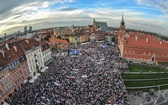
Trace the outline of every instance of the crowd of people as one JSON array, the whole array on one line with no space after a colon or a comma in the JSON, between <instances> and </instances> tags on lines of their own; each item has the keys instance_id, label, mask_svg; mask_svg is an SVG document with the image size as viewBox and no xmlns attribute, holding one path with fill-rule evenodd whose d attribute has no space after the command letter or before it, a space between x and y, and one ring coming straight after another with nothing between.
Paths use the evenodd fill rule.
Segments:
<instances>
[{"instance_id":1,"label":"crowd of people","mask_svg":"<svg viewBox=\"0 0 168 105\"><path fill-rule=\"evenodd\" d=\"M62 55L63 51L59 52L55 57L53 53L53 60L50 64L48 70L41 74L38 79L36 79L34 83L27 83L22 86L14 95L10 97L7 101L10 105L103 105L107 104L114 105L129 105L129 102L126 89L123 81L119 72L118 71L116 66L114 65L115 61L119 56L118 48L113 46L109 46L105 48L101 47L102 43L96 42L92 42L82 45L70 45L68 49L77 49L80 51L80 55Z\"/></svg>"}]
</instances>

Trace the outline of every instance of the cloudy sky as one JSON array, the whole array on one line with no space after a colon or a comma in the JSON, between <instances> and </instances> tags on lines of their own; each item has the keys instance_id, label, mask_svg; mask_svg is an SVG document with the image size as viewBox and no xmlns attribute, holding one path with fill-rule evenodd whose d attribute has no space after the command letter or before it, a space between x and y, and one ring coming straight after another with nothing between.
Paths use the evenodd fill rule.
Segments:
<instances>
[{"instance_id":1,"label":"cloudy sky","mask_svg":"<svg viewBox=\"0 0 168 105\"><path fill-rule=\"evenodd\" d=\"M0 35L4 35L4 33L10 34L19 31L23 31L23 26L31 26L35 29L47 28L54 27L62 26L81 25L85 25L92 24L93 18L97 21L102 21L107 22L108 26L119 27L122 13L123 11L127 29L128 28L137 29L155 32L168 36L168 0L0 0Z\"/></svg>"}]
</instances>

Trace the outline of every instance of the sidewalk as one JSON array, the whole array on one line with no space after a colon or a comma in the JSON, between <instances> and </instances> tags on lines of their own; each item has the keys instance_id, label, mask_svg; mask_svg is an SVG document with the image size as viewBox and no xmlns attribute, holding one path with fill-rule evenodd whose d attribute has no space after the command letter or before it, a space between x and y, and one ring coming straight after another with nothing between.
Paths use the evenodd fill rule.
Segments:
<instances>
[{"instance_id":1,"label":"sidewalk","mask_svg":"<svg viewBox=\"0 0 168 105\"><path fill-rule=\"evenodd\" d=\"M129 99L130 105L154 105L154 103L158 98L158 103L160 101L161 104L163 102L159 100L162 98L165 98L163 99L168 101L167 98L168 100L168 96L164 97L160 96L162 95L165 96L162 94L167 93L168 93L168 90L162 90L160 91L156 91L155 94L156 95L150 96L150 100L148 102L146 98L146 97L148 93L146 92L145 91L141 97L137 96L139 95L133 96L135 95L131 94L128 95Z\"/></svg>"}]
</instances>

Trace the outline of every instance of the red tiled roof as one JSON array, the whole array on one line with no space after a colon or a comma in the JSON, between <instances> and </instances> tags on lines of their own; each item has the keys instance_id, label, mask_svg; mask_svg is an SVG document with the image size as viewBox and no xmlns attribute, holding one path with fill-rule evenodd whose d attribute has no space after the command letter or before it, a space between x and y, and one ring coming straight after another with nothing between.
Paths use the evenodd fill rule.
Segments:
<instances>
[{"instance_id":1,"label":"red tiled roof","mask_svg":"<svg viewBox=\"0 0 168 105\"><path fill-rule=\"evenodd\" d=\"M34 39L25 39L20 41L19 42L19 43L24 51L27 51L25 50L30 49L36 45L39 46L39 43ZM28 42L28 43L27 44L27 42Z\"/></svg>"},{"instance_id":2,"label":"red tiled roof","mask_svg":"<svg viewBox=\"0 0 168 105\"><path fill-rule=\"evenodd\" d=\"M58 48L63 49L67 49L67 47L65 46L61 46L57 45Z\"/></svg>"},{"instance_id":3,"label":"red tiled roof","mask_svg":"<svg viewBox=\"0 0 168 105\"><path fill-rule=\"evenodd\" d=\"M0 66L4 67L3 68L7 67L8 63L8 61L4 58L2 53L0 53ZM6 54L5 55L6 57Z\"/></svg>"},{"instance_id":4,"label":"red tiled roof","mask_svg":"<svg viewBox=\"0 0 168 105\"><path fill-rule=\"evenodd\" d=\"M70 44L66 41L68 40L63 40L55 38L49 38L50 43L51 42L54 42L62 44Z\"/></svg>"},{"instance_id":5,"label":"red tiled roof","mask_svg":"<svg viewBox=\"0 0 168 105\"><path fill-rule=\"evenodd\" d=\"M22 56L26 59L24 52L25 50L26 52L27 47L31 49L33 47L37 45L37 46L41 45L34 39L25 39L21 40L20 40L16 42L8 43L9 49L8 49L5 47L6 45L1 46L0 49L1 50L3 50L5 57L3 55L1 51L0 54L0 66L5 67L3 68L7 67L8 64L13 61L18 59L18 60L22 62L21 56ZM46 43L42 43L42 48L44 44L46 49ZM29 42L27 44L26 40ZM49 47L47 43L47 48Z\"/></svg>"},{"instance_id":6,"label":"red tiled roof","mask_svg":"<svg viewBox=\"0 0 168 105\"><path fill-rule=\"evenodd\" d=\"M42 49L42 51L44 51L48 49L50 49L50 47L47 42L43 41L42 42L40 41L37 42L41 45Z\"/></svg>"},{"instance_id":7,"label":"red tiled roof","mask_svg":"<svg viewBox=\"0 0 168 105\"><path fill-rule=\"evenodd\" d=\"M19 53L14 50L14 48L10 48L9 50L5 49L4 52L5 58L2 53L1 51L0 56L1 59L0 60L0 65L5 68L6 66L7 68L7 65L11 62L15 60L18 60L20 58Z\"/></svg>"},{"instance_id":8,"label":"red tiled roof","mask_svg":"<svg viewBox=\"0 0 168 105\"><path fill-rule=\"evenodd\" d=\"M168 49L168 43L167 42L163 40L163 42L162 40L160 45L160 40L157 40L159 39L155 36L151 36L153 35L145 34L136 32L132 32L128 34L130 35L128 37L127 35L127 40L126 45L130 45L143 46L149 47L156 48ZM138 37L136 42L136 35ZM148 41L149 42L146 41L147 39Z\"/></svg>"}]
</instances>

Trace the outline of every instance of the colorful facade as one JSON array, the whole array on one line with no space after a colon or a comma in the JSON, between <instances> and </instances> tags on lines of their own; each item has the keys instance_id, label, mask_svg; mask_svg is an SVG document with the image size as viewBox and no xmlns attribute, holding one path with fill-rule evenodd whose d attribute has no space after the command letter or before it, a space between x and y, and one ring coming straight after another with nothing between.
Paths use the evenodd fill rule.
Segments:
<instances>
[{"instance_id":1,"label":"colorful facade","mask_svg":"<svg viewBox=\"0 0 168 105\"><path fill-rule=\"evenodd\" d=\"M51 58L51 53L50 48L46 42L39 42L34 39L23 39L19 40L13 41L4 45L0 46L0 105L6 100L4 99L8 99L8 97L14 93L14 91L18 90L24 82L25 83L28 79L28 77L30 77L34 76L38 71L39 73L38 69L42 69L45 65L45 63L49 61ZM30 65L33 64L34 63L35 65Z\"/></svg>"}]
</instances>

